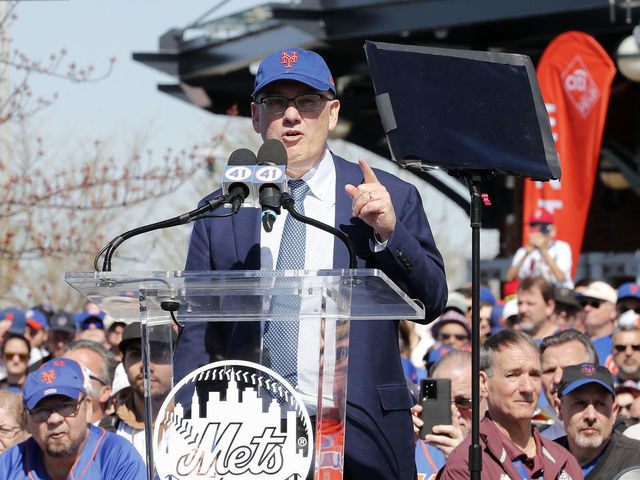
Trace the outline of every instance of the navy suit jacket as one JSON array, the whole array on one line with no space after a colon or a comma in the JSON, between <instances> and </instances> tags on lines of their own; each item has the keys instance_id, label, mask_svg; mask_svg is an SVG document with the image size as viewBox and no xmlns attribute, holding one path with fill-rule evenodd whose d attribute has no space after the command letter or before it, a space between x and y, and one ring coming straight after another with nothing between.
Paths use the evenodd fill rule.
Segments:
<instances>
[{"instance_id":1,"label":"navy suit jacket","mask_svg":"<svg viewBox=\"0 0 640 480\"><path fill-rule=\"evenodd\" d=\"M345 479L390 480L406 480L415 478L413 430L410 409L414 403L405 382L399 353L397 321L357 321L350 324L350 351L348 373L347 414L345 448ZM440 314L446 302L447 290L442 258L435 245L419 194L415 187L384 171L374 170L378 179L389 191L397 217L396 227L384 250L376 253L372 252L373 230L360 219L352 216L352 200L344 190L344 184L358 185L364 181L360 166L335 156L336 185L335 227L347 234L355 246L358 268L377 268L383 271L412 298L420 300L425 308L425 322L430 322ZM198 220L194 226L185 270L251 270L260 268L260 209L245 208L232 217ZM191 323L185 328L177 347L174 365L176 381L198 367L222 357L228 349L247 349L245 355L250 359L253 351L256 357L259 332L247 335L247 323L228 324L226 335L212 335L205 323ZM349 268L348 250L337 238L334 244L334 268ZM232 335L235 328L242 328L242 335Z\"/></svg>"}]
</instances>

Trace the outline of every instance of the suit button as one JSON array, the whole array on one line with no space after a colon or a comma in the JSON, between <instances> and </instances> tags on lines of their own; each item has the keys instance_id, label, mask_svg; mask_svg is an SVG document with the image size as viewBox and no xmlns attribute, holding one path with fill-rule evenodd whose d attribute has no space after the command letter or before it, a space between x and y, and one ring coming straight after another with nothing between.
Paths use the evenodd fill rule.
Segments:
<instances>
[{"instance_id":1,"label":"suit button","mask_svg":"<svg viewBox=\"0 0 640 480\"><path fill-rule=\"evenodd\" d=\"M401 259L404 257L404 254L402 250L397 248L395 252L397 257Z\"/></svg>"}]
</instances>

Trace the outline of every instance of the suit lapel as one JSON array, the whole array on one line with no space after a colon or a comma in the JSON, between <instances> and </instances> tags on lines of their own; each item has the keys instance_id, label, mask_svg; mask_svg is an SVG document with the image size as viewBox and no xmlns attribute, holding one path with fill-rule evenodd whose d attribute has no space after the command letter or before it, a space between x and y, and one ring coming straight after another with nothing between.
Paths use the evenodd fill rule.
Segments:
<instances>
[{"instance_id":1,"label":"suit lapel","mask_svg":"<svg viewBox=\"0 0 640 480\"><path fill-rule=\"evenodd\" d=\"M364 223L356 219L352 215L352 200L343 188L347 184L359 185L363 180L363 175L360 167L341 158L333 155L334 162L336 173L336 187L335 196L336 200L335 217L335 227L348 235L354 244L357 253L359 250L357 241L358 237L355 233L356 225L364 226ZM333 264L334 268L348 268L349 264L349 257L347 249L341 240L336 237L334 241L334 255Z\"/></svg>"}]
</instances>

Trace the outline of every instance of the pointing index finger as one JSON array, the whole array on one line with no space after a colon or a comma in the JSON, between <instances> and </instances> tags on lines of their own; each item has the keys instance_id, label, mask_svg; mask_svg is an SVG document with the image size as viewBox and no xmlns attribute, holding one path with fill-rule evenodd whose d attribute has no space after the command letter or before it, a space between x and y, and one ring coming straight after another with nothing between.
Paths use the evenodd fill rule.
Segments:
<instances>
[{"instance_id":1,"label":"pointing index finger","mask_svg":"<svg viewBox=\"0 0 640 480\"><path fill-rule=\"evenodd\" d=\"M364 183L379 183L379 182L373 170L363 158L359 158L359 164L361 168L364 175Z\"/></svg>"}]
</instances>

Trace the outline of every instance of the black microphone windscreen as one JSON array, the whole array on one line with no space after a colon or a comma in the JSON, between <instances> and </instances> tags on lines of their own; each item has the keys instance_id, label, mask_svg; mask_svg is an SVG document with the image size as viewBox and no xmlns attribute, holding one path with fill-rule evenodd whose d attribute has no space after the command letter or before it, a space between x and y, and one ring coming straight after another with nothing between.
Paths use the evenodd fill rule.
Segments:
<instances>
[{"instance_id":1,"label":"black microphone windscreen","mask_svg":"<svg viewBox=\"0 0 640 480\"><path fill-rule=\"evenodd\" d=\"M255 154L250 150L246 148L241 148L232 152L229 157L228 165L255 165L257 162L257 158Z\"/></svg>"},{"instance_id":2,"label":"black microphone windscreen","mask_svg":"<svg viewBox=\"0 0 640 480\"><path fill-rule=\"evenodd\" d=\"M275 139L270 139L265 141L258 151L257 156L257 164L264 164L287 165L287 152L282 142Z\"/></svg>"}]
</instances>

